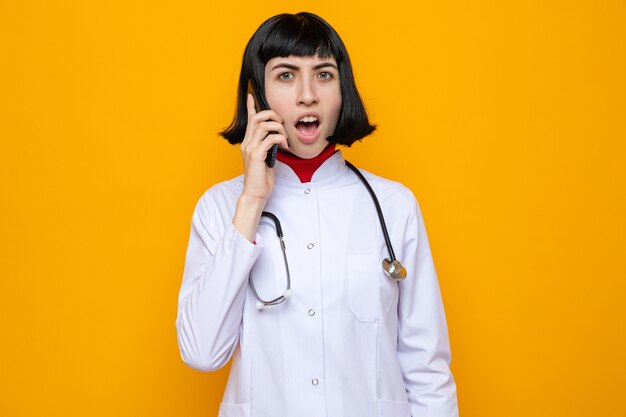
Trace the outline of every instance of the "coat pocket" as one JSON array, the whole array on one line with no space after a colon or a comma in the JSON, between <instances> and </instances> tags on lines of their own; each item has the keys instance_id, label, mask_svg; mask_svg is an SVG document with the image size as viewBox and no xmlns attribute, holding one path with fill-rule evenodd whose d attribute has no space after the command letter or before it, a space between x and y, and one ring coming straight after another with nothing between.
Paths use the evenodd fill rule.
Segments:
<instances>
[{"instance_id":1,"label":"coat pocket","mask_svg":"<svg viewBox=\"0 0 626 417\"><path fill-rule=\"evenodd\" d=\"M411 411L409 402L404 402L378 399L378 417L411 417Z\"/></svg>"},{"instance_id":2,"label":"coat pocket","mask_svg":"<svg viewBox=\"0 0 626 417\"><path fill-rule=\"evenodd\" d=\"M219 408L218 417L250 417L250 403L237 404L221 403Z\"/></svg>"},{"instance_id":3,"label":"coat pocket","mask_svg":"<svg viewBox=\"0 0 626 417\"><path fill-rule=\"evenodd\" d=\"M390 279L384 274L380 261L376 256L356 254L349 254L347 260L348 290L347 289L348 307L357 320L364 322L380 323L384 323L386 315L390 308L394 297L397 291L397 283Z\"/></svg>"}]
</instances>

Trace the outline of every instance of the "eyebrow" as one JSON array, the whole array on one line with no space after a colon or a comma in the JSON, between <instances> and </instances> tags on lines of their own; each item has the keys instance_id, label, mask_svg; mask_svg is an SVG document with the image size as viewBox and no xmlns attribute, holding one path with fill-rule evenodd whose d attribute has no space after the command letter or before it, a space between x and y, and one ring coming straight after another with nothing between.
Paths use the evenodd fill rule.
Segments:
<instances>
[{"instance_id":1,"label":"eyebrow","mask_svg":"<svg viewBox=\"0 0 626 417\"><path fill-rule=\"evenodd\" d=\"M284 68L294 70L298 70L301 68L297 66L292 64L286 63L280 63L271 68L272 71L278 68ZM331 67L337 70L338 70L337 66L334 64L330 62L323 62L314 66L313 69L316 70L327 67Z\"/></svg>"}]
</instances>

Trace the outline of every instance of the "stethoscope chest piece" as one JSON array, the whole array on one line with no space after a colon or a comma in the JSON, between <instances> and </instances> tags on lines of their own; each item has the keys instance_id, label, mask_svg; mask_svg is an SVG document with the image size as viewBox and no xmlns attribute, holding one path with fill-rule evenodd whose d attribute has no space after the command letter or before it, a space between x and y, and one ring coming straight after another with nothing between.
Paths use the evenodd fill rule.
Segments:
<instances>
[{"instance_id":1,"label":"stethoscope chest piece","mask_svg":"<svg viewBox=\"0 0 626 417\"><path fill-rule=\"evenodd\" d=\"M401 281L406 278L407 274L405 267L397 260L392 261L388 258L384 258L382 262L382 266L384 271L387 276L393 280L397 281Z\"/></svg>"}]
</instances>

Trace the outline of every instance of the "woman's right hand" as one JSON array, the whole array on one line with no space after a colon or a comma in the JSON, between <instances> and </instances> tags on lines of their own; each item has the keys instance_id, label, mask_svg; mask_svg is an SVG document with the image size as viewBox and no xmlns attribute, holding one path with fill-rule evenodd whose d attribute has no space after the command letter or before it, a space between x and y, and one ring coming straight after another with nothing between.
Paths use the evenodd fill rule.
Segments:
<instances>
[{"instance_id":1,"label":"woman's right hand","mask_svg":"<svg viewBox=\"0 0 626 417\"><path fill-rule=\"evenodd\" d=\"M247 99L248 121L245 137L241 144L241 148L244 166L244 189L242 195L249 199L264 204L272 193L274 182L274 170L268 167L265 161L268 152L274 144L279 144L284 148L288 148L287 135L283 124L283 119L275 112L271 110L261 111L257 113L253 97L249 93Z\"/></svg>"},{"instance_id":2,"label":"woman's right hand","mask_svg":"<svg viewBox=\"0 0 626 417\"><path fill-rule=\"evenodd\" d=\"M256 111L253 97L249 93L247 99L248 121L245 136L241 144L241 148L244 167L244 189L239 199L233 223L240 233L251 241L253 240L261 213L273 189L275 177L273 168L269 168L265 161L268 152L274 144L282 145L283 148L288 148L287 135L283 124L283 119L273 110Z\"/></svg>"}]
</instances>

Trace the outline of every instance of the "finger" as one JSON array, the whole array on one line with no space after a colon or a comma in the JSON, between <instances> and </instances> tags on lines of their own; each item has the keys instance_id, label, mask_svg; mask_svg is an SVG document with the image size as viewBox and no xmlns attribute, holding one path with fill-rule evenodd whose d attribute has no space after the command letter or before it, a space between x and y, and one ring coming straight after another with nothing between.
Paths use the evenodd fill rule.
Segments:
<instances>
[{"instance_id":1,"label":"finger","mask_svg":"<svg viewBox=\"0 0 626 417\"><path fill-rule=\"evenodd\" d=\"M290 146L288 138L287 137L283 143L282 141L279 145L279 148L284 149L282 150L290 151Z\"/></svg>"},{"instance_id":2,"label":"finger","mask_svg":"<svg viewBox=\"0 0 626 417\"><path fill-rule=\"evenodd\" d=\"M274 133L269 135L259 144L258 149L261 149L265 152L269 151L273 145L278 144L288 148L286 136L276 133Z\"/></svg>"},{"instance_id":3,"label":"finger","mask_svg":"<svg viewBox=\"0 0 626 417\"><path fill-rule=\"evenodd\" d=\"M272 122L261 122L254 130L249 136L248 139L244 139L244 143L248 146L257 146L261 142L265 140L268 135L273 134L279 134L288 139L288 136L285 129L283 125L279 123L271 121Z\"/></svg>"},{"instance_id":4,"label":"finger","mask_svg":"<svg viewBox=\"0 0 626 417\"><path fill-rule=\"evenodd\" d=\"M248 117L247 121L246 134L242 142L249 142L253 134L255 134L256 126L261 123L267 121L274 121L282 124L284 120L275 112L270 110L262 111L257 113L255 109L254 99L252 95L248 93L247 102Z\"/></svg>"},{"instance_id":5,"label":"finger","mask_svg":"<svg viewBox=\"0 0 626 417\"><path fill-rule=\"evenodd\" d=\"M273 145L277 144L282 147L288 150L287 144L287 140L283 135L277 134L270 134L263 141L259 143L254 146L249 146L244 156L245 161L249 163L253 161L261 162L265 161L267 154Z\"/></svg>"},{"instance_id":6,"label":"finger","mask_svg":"<svg viewBox=\"0 0 626 417\"><path fill-rule=\"evenodd\" d=\"M246 104L247 108L247 114L249 120L253 115L257 114L255 106L254 99L252 95L248 93L246 101L247 100Z\"/></svg>"},{"instance_id":7,"label":"finger","mask_svg":"<svg viewBox=\"0 0 626 417\"><path fill-rule=\"evenodd\" d=\"M248 93L246 99L247 116L247 120L246 133L242 141L241 145L242 151L244 151L251 139L251 132L254 126L253 118L256 114L254 98L250 93Z\"/></svg>"},{"instance_id":8,"label":"finger","mask_svg":"<svg viewBox=\"0 0 626 417\"><path fill-rule=\"evenodd\" d=\"M259 125L260 128L268 133L273 132L281 134L285 136L286 137L288 137L284 125L280 123L273 121L267 121L265 122L261 122Z\"/></svg>"},{"instance_id":9,"label":"finger","mask_svg":"<svg viewBox=\"0 0 626 417\"><path fill-rule=\"evenodd\" d=\"M283 123L284 119L273 110L264 110L258 112L251 116L251 121L258 123L265 121L275 121L279 123Z\"/></svg>"}]
</instances>

